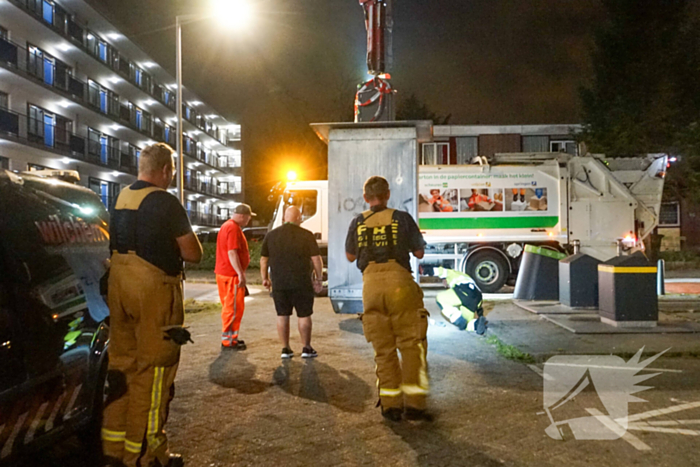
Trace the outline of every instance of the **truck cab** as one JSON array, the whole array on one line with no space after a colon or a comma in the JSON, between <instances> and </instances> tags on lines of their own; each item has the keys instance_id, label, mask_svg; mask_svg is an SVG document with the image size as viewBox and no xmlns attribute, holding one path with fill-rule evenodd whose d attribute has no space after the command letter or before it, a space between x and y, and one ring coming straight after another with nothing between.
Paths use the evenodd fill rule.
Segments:
<instances>
[{"instance_id":1,"label":"truck cab","mask_svg":"<svg viewBox=\"0 0 700 467\"><path fill-rule=\"evenodd\" d=\"M276 207L269 230L282 226L284 222L284 213L289 206L295 205L301 210L302 218L302 227L312 232L316 238L325 260L328 243L328 181L301 181L287 183L286 188L276 201Z\"/></svg>"}]
</instances>

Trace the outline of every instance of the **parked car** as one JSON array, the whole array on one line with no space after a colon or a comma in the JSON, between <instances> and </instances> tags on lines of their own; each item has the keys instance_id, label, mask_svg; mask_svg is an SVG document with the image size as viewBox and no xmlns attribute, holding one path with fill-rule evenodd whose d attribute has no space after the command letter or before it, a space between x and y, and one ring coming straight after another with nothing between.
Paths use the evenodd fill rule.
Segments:
<instances>
[{"instance_id":1,"label":"parked car","mask_svg":"<svg viewBox=\"0 0 700 467\"><path fill-rule=\"evenodd\" d=\"M47 446L68 435L77 433L87 446L99 452L100 417L105 393L108 338L108 308L100 289L100 281L107 269L109 252L108 214L97 195L88 189L52 178L0 171L0 465L9 464L30 452Z\"/></svg>"}]
</instances>

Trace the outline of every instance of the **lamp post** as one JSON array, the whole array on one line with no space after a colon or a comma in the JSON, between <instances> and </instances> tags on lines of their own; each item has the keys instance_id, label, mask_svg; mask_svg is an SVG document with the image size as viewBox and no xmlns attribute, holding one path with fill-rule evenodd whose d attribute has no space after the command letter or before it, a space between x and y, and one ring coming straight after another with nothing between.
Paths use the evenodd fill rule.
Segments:
<instances>
[{"instance_id":1,"label":"lamp post","mask_svg":"<svg viewBox=\"0 0 700 467\"><path fill-rule=\"evenodd\" d=\"M252 7L248 0L211 0L211 13L207 15L182 15L176 16L176 77L177 95L176 99L177 111L177 130L176 151L177 155L176 182L178 199L183 206L185 205L184 188L184 173L185 169L183 143L183 118L182 114L183 108L182 59L182 25L191 22L214 17L225 27L240 29L248 25L253 15Z\"/></svg>"},{"instance_id":2,"label":"lamp post","mask_svg":"<svg viewBox=\"0 0 700 467\"><path fill-rule=\"evenodd\" d=\"M178 159L177 164L176 182L179 202L184 206L185 205L184 190L184 167L183 144L182 97L182 33L181 16L176 16L176 78L177 94L176 98L177 112L177 131L176 150Z\"/></svg>"}]
</instances>

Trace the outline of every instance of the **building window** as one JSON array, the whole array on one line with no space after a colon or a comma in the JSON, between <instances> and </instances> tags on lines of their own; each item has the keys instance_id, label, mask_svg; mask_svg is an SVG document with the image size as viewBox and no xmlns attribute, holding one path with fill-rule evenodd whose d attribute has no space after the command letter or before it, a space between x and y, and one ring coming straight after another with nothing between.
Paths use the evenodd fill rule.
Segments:
<instances>
[{"instance_id":1,"label":"building window","mask_svg":"<svg viewBox=\"0 0 700 467\"><path fill-rule=\"evenodd\" d=\"M86 35L85 43L86 47L90 53L101 61L105 63L109 64L110 60L111 52L112 51L108 43L89 31Z\"/></svg>"},{"instance_id":2,"label":"building window","mask_svg":"<svg viewBox=\"0 0 700 467\"><path fill-rule=\"evenodd\" d=\"M27 71L34 76L40 79L46 84L51 86L55 85L63 89L68 89L69 76L73 73L70 67L37 47L29 45L27 49Z\"/></svg>"},{"instance_id":3,"label":"building window","mask_svg":"<svg viewBox=\"0 0 700 467\"><path fill-rule=\"evenodd\" d=\"M450 145L446 142L441 143L424 143L422 146L422 154L421 165L450 165Z\"/></svg>"},{"instance_id":4,"label":"building window","mask_svg":"<svg viewBox=\"0 0 700 467\"><path fill-rule=\"evenodd\" d=\"M94 158L99 158L99 163L113 167L119 167L119 162L120 151L119 148L119 140L108 135L103 134L98 131L88 127L88 154Z\"/></svg>"},{"instance_id":5,"label":"building window","mask_svg":"<svg viewBox=\"0 0 700 467\"><path fill-rule=\"evenodd\" d=\"M53 25L54 19L54 4L45 0L43 1L42 16L44 20L44 21L52 25Z\"/></svg>"},{"instance_id":6,"label":"building window","mask_svg":"<svg viewBox=\"0 0 700 467\"><path fill-rule=\"evenodd\" d=\"M120 190L120 185L117 183L111 182L91 177L89 179L89 188L100 196L102 203L109 209L118 195Z\"/></svg>"},{"instance_id":7,"label":"building window","mask_svg":"<svg viewBox=\"0 0 700 467\"><path fill-rule=\"evenodd\" d=\"M28 136L31 141L43 143L45 146L53 148L63 146L68 148L72 126L72 121L31 104L29 106L28 131Z\"/></svg>"},{"instance_id":8,"label":"building window","mask_svg":"<svg viewBox=\"0 0 700 467\"><path fill-rule=\"evenodd\" d=\"M119 113L119 96L107 89L103 87L98 83L92 80L89 81L88 98L89 104L98 109L103 113L117 116Z\"/></svg>"},{"instance_id":9,"label":"building window","mask_svg":"<svg viewBox=\"0 0 700 467\"><path fill-rule=\"evenodd\" d=\"M9 162L10 162L9 158L1 156L0 157L0 169L5 170L10 170L10 167Z\"/></svg>"},{"instance_id":10,"label":"building window","mask_svg":"<svg viewBox=\"0 0 700 467\"><path fill-rule=\"evenodd\" d=\"M5 109L9 109L9 94L8 94L4 92L0 91L0 108Z\"/></svg>"},{"instance_id":11,"label":"building window","mask_svg":"<svg viewBox=\"0 0 700 467\"><path fill-rule=\"evenodd\" d=\"M661 207L659 217L659 227L680 227L681 223L680 212L680 206L679 202L667 202L661 204Z\"/></svg>"},{"instance_id":12,"label":"building window","mask_svg":"<svg viewBox=\"0 0 700 467\"><path fill-rule=\"evenodd\" d=\"M572 140L560 140L558 141L550 141L550 152L560 152L569 154L573 155L577 155L577 149L578 147L576 142Z\"/></svg>"},{"instance_id":13,"label":"building window","mask_svg":"<svg viewBox=\"0 0 700 467\"><path fill-rule=\"evenodd\" d=\"M0 39L7 40L8 40L9 36L8 31L7 29L1 26L0 27Z\"/></svg>"}]
</instances>

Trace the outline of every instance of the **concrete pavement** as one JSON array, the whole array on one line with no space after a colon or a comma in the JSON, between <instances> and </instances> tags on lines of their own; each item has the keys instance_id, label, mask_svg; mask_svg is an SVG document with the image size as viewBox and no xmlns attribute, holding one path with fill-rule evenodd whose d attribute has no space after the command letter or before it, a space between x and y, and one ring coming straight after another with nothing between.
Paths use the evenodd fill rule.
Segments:
<instances>
[{"instance_id":1,"label":"concrete pavement","mask_svg":"<svg viewBox=\"0 0 700 467\"><path fill-rule=\"evenodd\" d=\"M658 465L695 466L700 414L700 365L690 352L654 361L653 371L661 374L647 383L655 388L638 395L649 402L630 404L630 412L639 416L623 439L608 441L553 440L544 433L550 422L543 410L543 362L551 355L565 353L621 353L627 356L645 344L651 350L677 344L676 336L661 336L669 341L630 340L622 344L611 340L610 335L600 339L573 335L507 303L498 304L489 316L492 335L536 356L535 365L505 360L487 340L443 324L432 299L425 299L435 321L429 331L429 363L432 382L430 407L439 416L434 424L384 423L377 408L372 348L363 338L360 321L354 316L333 314L328 299L317 299L313 344L321 356L315 360L281 361L274 325L275 315L270 297L258 288L252 286L241 334L248 344L247 352L219 353L219 316L215 312L201 313L186 317L196 343L184 348L169 425L173 448L184 453L190 466L271 465L394 465L405 466L441 465L605 466ZM188 284L187 297L216 298L212 286ZM583 394L571 402L583 412L591 408ZM292 348L299 353L298 333L293 329Z\"/></svg>"}]
</instances>

